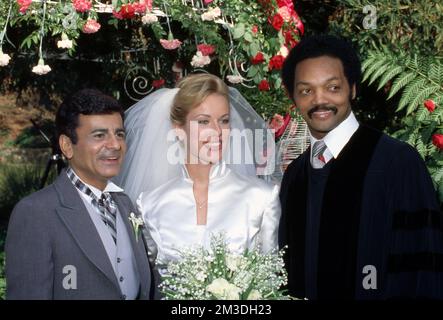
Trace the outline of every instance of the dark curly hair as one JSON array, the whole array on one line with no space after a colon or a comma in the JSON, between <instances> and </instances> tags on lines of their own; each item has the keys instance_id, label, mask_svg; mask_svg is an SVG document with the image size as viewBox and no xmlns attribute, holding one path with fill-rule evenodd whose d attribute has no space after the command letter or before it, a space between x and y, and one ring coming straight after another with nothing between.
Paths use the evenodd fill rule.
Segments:
<instances>
[{"instance_id":1,"label":"dark curly hair","mask_svg":"<svg viewBox=\"0 0 443 320\"><path fill-rule=\"evenodd\" d=\"M290 97L293 99L295 70L298 63L306 59L327 56L339 59L342 63L344 69L344 73L351 89L355 83L358 92L361 75L361 63L358 54L349 41L345 39L331 35L314 35L312 36L304 37L291 51L285 60L282 71L282 79Z\"/></svg>"},{"instance_id":2,"label":"dark curly hair","mask_svg":"<svg viewBox=\"0 0 443 320\"><path fill-rule=\"evenodd\" d=\"M94 115L118 113L124 118L124 111L123 109L116 99L106 95L99 91L94 89L82 89L63 101L56 114L56 136L57 140L63 134L69 137L74 145L77 143L77 136L75 131L79 124L79 114L88 115Z\"/></svg>"}]
</instances>

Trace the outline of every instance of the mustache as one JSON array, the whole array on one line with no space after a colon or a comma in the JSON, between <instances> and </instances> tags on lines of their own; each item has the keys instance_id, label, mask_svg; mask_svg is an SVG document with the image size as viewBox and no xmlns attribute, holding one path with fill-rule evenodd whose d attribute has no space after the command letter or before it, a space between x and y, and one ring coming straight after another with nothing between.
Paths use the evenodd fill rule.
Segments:
<instances>
[{"instance_id":1,"label":"mustache","mask_svg":"<svg viewBox=\"0 0 443 320\"><path fill-rule=\"evenodd\" d=\"M308 111L308 115L311 119L313 113L319 111L330 111L334 112L335 115L338 111L337 107L336 107L333 105L318 105L316 106L315 106Z\"/></svg>"}]
</instances>

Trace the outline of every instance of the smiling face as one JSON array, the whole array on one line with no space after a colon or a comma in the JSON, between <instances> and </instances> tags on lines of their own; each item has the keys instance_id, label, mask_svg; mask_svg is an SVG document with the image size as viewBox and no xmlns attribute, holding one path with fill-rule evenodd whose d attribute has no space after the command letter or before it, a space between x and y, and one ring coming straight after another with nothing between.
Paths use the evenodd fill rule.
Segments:
<instances>
[{"instance_id":1,"label":"smiling face","mask_svg":"<svg viewBox=\"0 0 443 320\"><path fill-rule=\"evenodd\" d=\"M210 94L201 104L189 111L186 117L186 122L184 126L178 126L176 127L182 129L186 136L187 142L187 163L195 164L198 163L204 164L215 163L221 160L223 152L227 144L229 137L230 130L229 117L229 103L225 96L218 94Z\"/></svg>"},{"instance_id":2,"label":"smiling face","mask_svg":"<svg viewBox=\"0 0 443 320\"><path fill-rule=\"evenodd\" d=\"M101 190L105 188L108 180L118 174L126 151L125 134L122 118L119 113L113 113L111 114L89 115L79 114L79 124L76 129L77 139L77 143L73 144L70 138L65 135L61 135L59 142L64 155L68 158L70 165L81 179L85 182Z\"/></svg>"},{"instance_id":3,"label":"smiling face","mask_svg":"<svg viewBox=\"0 0 443 320\"><path fill-rule=\"evenodd\" d=\"M335 128L343 121L347 118L351 111L351 99L355 98L356 91L355 84L351 90L344 73L343 65L339 59L327 56L321 56L321 57L305 59L297 64L295 72L294 90L293 95L294 100L309 128L312 135L317 139L321 139L329 132Z\"/></svg>"}]
</instances>

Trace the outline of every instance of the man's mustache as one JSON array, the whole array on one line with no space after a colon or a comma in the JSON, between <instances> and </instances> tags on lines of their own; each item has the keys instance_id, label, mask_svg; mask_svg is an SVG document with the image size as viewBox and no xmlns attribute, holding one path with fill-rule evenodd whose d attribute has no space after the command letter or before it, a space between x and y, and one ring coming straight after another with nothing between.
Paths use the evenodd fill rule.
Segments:
<instances>
[{"instance_id":1,"label":"man's mustache","mask_svg":"<svg viewBox=\"0 0 443 320\"><path fill-rule=\"evenodd\" d=\"M315 106L311 109L308 112L309 119L310 118L312 118L312 114L315 112L320 111L330 111L334 112L335 115L338 111L337 107L336 107L332 105L327 106L323 105L318 105L316 106Z\"/></svg>"}]
</instances>

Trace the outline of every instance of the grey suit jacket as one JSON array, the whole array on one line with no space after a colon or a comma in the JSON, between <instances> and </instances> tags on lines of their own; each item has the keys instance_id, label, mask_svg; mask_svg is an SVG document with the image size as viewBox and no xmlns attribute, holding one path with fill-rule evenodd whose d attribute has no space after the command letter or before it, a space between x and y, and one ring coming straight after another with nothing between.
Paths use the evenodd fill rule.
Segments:
<instances>
[{"instance_id":1,"label":"grey suit jacket","mask_svg":"<svg viewBox=\"0 0 443 320\"><path fill-rule=\"evenodd\" d=\"M5 246L6 262L7 299L101 299L105 300L124 299L111 264L99 235L79 194L68 178L64 170L54 183L20 201L15 207L10 219ZM139 294L139 299L149 299L151 292L151 273L144 244L140 236L136 242L132 226L126 217L132 212L136 212L129 198L124 193L116 193L114 198L128 230L141 282Z\"/></svg>"}]
</instances>

